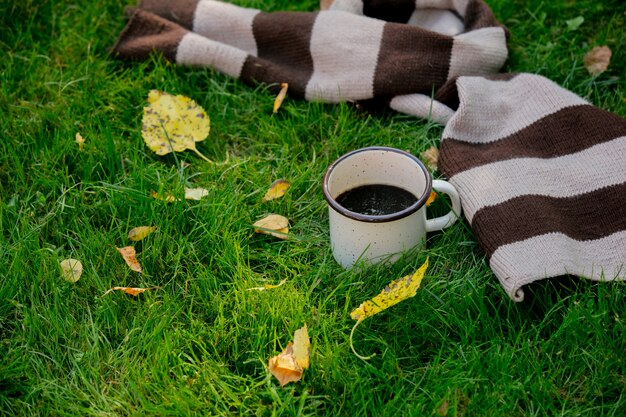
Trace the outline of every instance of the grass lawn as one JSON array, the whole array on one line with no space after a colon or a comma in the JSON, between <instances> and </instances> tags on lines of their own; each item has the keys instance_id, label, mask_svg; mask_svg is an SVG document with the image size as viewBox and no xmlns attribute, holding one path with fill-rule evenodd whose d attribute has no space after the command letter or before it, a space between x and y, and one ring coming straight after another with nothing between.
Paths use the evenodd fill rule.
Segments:
<instances>
[{"instance_id":1,"label":"grass lawn","mask_svg":"<svg viewBox=\"0 0 626 417\"><path fill-rule=\"evenodd\" d=\"M428 249L404 258L394 265L346 272L333 261L328 242L328 216L320 185L325 167L344 152L368 145L394 146L417 154L438 143L443 127L398 114L369 115L349 105L329 105L286 99L278 114L272 115L274 96L266 86L252 87L212 71L176 67L157 56L141 64L114 60L107 54L125 23L122 1L3 0L0 9L0 415L116 416L120 415L537 416L626 416L626 285L565 278L539 282L526 289L526 300L518 305L508 298L489 268L466 220L429 237ZM602 108L626 117L626 5L620 0L486 0L510 32L510 56L505 71L540 73ZM151 88L190 96L211 116L211 134L197 149L220 164L210 165L191 152L158 157L148 149L140 136L142 109ZM353 339L358 353L375 356L365 363L350 351L351 310L380 291L388 282L414 271L429 256L431 265L416 296L360 324ZM268 369L268 358L278 354L306 322L312 340L311 366L300 381L281 388ZM115 248L133 244L126 236L131 227L153 224L158 230L135 245L144 273L131 272ZM269 213L283 214L292 221L289 241L254 233L252 223ZM583 54L597 45L607 45L614 51L608 72L592 78L583 67ZM207 187L209 196L200 201L178 201L170 204L151 198L150 191L180 193L186 187ZM237 4L268 10L316 10L316 2L237 0ZM67 258L81 259L85 271L77 283L62 280L58 261ZM281 177L293 184L283 199L261 202L268 185ZM135 297L119 292L102 295L113 286L159 287ZM264 292L247 289L285 280L285 285ZM86 139L82 153L74 141L77 131ZM448 210L441 201L434 211Z\"/></svg>"}]
</instances>

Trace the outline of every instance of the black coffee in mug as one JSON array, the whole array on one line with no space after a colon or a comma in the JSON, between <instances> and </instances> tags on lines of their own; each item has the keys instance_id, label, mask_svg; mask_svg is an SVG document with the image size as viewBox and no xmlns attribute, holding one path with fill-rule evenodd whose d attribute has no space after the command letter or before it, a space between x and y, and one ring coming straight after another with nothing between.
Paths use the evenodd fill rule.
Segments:
<instances>
[{"instance_id":1,"label":"black coffee in mug","mask_svg":"<svg viewBox=\"0 0 626 417\"><path fill-rule=\"evenodd\" d=\"M339 195L336 199L338 204L350 211L366 215L376 216L387 215L399 212L407 208L416 203L418 199L410 192L402 188L391 185L377 184L370 184L357 187L349 190Z\"/></svg>"}]
</instances>

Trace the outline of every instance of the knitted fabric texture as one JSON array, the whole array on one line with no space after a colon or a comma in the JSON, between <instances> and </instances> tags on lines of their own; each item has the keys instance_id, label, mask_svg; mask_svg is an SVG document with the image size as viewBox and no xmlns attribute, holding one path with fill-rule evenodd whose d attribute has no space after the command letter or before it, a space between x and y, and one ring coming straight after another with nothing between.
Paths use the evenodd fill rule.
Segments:
<instances>
[{"instance_id":1,"label":"knitted fabric texture","mask_svg":"<svg viewBox=\"0 0 626 417\"><path fill-rule=\"evenodd\" d=\"M144 60L155 50L178 64L211 68L253 84L261 82L271 86L287 82L291 96L328 102L351 101L388 106L397 111L445 123L438 168L459 191L466 217L489 260L489 264L508 295L517 302L524 299L523 285L542 279L567 274L598 280L626 279L626 120L597 108L543 77L529 74L497 74L507 57L506 34L483 0L336 0L321 12L263 12L213 0L141 0L113 50L124 59Z\"/></svg>"},{"instance_id":2,"label":"knitted fabric texture","mask_svg":"<svg viewBox=\"0 0 626 417\"><path fill-rule=\"evenodd\" d=\"M432 99L433 94L447 82L461 75L485 75L498 72L508 56L505 32L483 0L427 1L335 1L329 10L314 12L277 12L269 13L212 0L141 0L114 48L114 52L123 58L143 60L156 50L178 64L212 68L251 84L262 82L273 86L289 83L289 94L295 97L334 103L341 101L360 101L372 106L388 106L395 110L445 123L453 113L452 109ZM387 21L366 15L381 14Z\"/></svg>"},{"instance_id":3,"label":"knitted fabric texture","mask_svg":"<svg viewBox=\"0 0 626 417\"><path fill-rule=\"evenodd\" d=\"M512 300L521 301L524 297L522 286L540 279L570 274L601 281L626 280L626 119L597 108L545 78L529 74L509 74L490 77L460 77L456 82L460 106L443 131L439 168L459 191L464 212L489 260L489 265Z\"/></svg>"}]
</instances>

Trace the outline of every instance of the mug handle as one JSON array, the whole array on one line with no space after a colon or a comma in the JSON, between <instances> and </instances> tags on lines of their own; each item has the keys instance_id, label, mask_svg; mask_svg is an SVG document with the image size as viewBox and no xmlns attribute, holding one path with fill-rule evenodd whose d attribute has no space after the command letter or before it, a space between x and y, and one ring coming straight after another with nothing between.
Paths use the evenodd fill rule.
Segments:
<instances>
[{"instance_id":1,"label":"mug handle","mask_svg":"<svg viewBox=\"0 0 626 417\"><path fill-rule=\"evenodd\" d=\"M461 204L459 195L455 187L451 184L442 180L433 180L432 186L434 190L449 195L452 205L452 210L444 216L426 220L426 231L429 232L441 230L454 224L457 219L461 214Z\"/></svg>"}]
</instances>

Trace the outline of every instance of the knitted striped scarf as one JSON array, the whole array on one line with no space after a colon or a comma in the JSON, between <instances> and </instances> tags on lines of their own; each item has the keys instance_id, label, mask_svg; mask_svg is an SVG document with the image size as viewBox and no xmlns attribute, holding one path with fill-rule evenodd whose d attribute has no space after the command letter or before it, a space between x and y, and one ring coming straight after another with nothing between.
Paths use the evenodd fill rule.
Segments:
<instances>
[{"instance_id":1,"label":"knitted striped scarf","mask_svg":"<svg viewBox=\"0 0 626 417\"><path fill-rule=\"evenodd\" d=\"M523 286L539 279L571 274L595 280L626 279L626 120L595 107L543 77L529 74L497 74L507 57L506 34L483 0L334 0L326 10L315 12L264 12L213 0L141 0L113 50L123 59L142 60L157 51L176 64L212 68L251 84L263 83L273 87L288 82L290 95L310 100L359 102L365 105L386 106L397 111L434 120L446 125L443 133L439 169L460 191L464 212L501 285L515 302L524 299Z\"/></svg>"}]
</instances>

